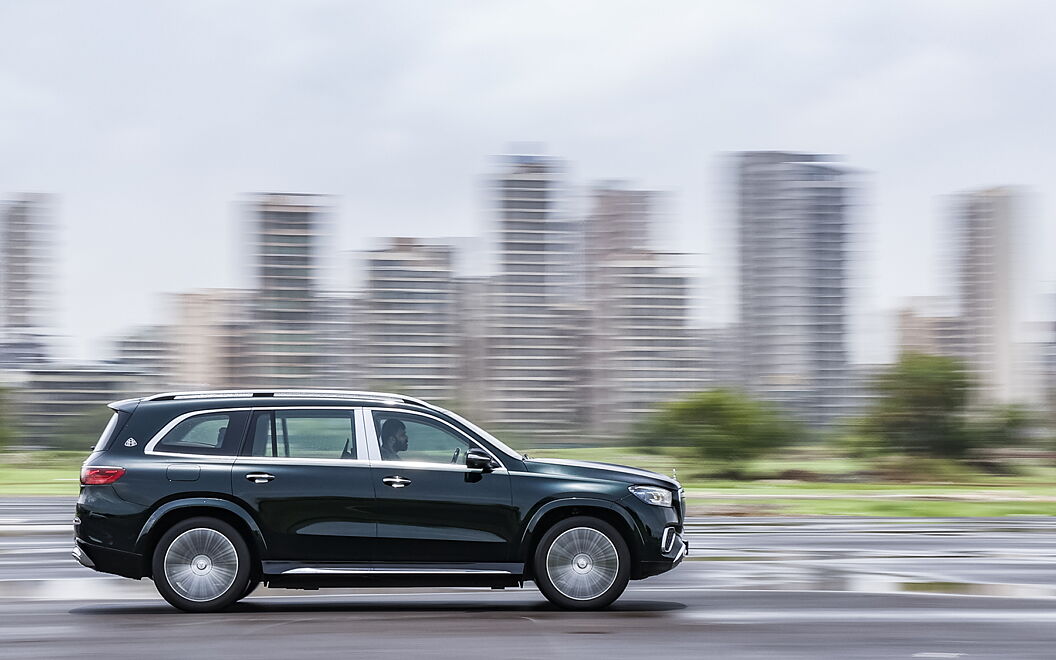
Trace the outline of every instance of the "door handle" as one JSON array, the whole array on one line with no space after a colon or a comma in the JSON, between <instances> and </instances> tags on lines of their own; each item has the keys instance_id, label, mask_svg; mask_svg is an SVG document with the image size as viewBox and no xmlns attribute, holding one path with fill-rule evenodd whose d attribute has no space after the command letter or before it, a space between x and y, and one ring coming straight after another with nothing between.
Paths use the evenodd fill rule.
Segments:
<instances>
[{"instance_id":1,"label":"door handle","mask_svg":"<svg viewBox=\"0 0 1056 660\"><path fill-rule=\"evenodd\" d=\"M246 479L255 483L260 484L269 482L275 479L275 476L271 474L258 472L250 473L244 475Z\"/></svg>"},{"instance_id":2,"label":"door handle","mask_svg":"<svg viewBox=\"0 0 1056 660\"><path fill-rule=\"evenodd\" d=\"M389 476L382 479L383 483L394 488L402 488L410 484L412 480L396 475Z\"/></svg>"}]
</instances>

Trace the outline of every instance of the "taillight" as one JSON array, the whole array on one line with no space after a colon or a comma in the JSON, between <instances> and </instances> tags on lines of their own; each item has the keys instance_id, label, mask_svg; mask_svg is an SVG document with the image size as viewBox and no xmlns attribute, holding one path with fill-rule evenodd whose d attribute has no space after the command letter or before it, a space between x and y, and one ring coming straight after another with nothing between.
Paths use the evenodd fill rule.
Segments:
<instances>
[{"instance_id":1,"label":"taillight","mask_svg":"<svg viewBox=\"0 0 1056 660\"><path fill-rule=\"evenodd\" d=\"M105 485L114 483L123 476L126 470L122 467L96 466L83 466L80 475L80 481L81 485Z\"/></svg>"}]
</instances>

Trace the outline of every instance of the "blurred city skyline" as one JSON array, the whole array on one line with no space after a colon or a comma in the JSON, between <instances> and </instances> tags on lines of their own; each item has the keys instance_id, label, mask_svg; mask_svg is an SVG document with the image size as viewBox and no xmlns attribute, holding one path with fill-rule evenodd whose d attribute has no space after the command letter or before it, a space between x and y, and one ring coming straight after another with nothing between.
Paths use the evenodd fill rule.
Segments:
<instances>
[{"instance_id":1,"label":"blurred city skyline","mask_svg":"<svg viewBox=\"0 0 1056 660\"><path fill-rule=\"evenodd\" d=\"M893 313L912 297L949 294L943 279L952 194L999 185L1021 185L1026 192L1021 231L1022 321L1052 320L1056 238L1050 200L1056 197L1052 160L1056 145L1046 124L1056 106L1050 72L1056 62L1046 33L1056 9L1045 3L670 3L662 6L621 3L289 3L249 12L245 3L165 3L143 7L114 4L38 3L0 6L0 21L10 29L0 46L0 198L26 191L53 193L59 247L55 318L68 358L99 358L106 341L136 326L162 321L161 293L248 285L241 259L238 203L252 191L318 192L334 195L335 252L368 249L374 236L485 236L492 220L485 190L493 155L514 139L534 140L568 164L566 186L583 193L598 180L623 179L633 188L664 191L667 234L661 246L696 255L693 266L699 318L716 326L734 319L736 305L727 152L776 149L833 154L861 173L860 199L850 218L861 250L851 343L859 362L892 356Z\"/></svg>"}]
</instances>

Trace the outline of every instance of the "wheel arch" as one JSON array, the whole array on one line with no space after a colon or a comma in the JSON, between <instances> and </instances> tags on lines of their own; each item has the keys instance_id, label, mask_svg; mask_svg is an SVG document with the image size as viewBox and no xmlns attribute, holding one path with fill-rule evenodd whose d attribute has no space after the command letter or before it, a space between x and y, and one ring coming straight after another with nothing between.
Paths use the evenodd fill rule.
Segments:
<instances>
[{"instance_id":1,"label":"wheel arch","mask_svg":"<svg viewBox=\"0 0 1056 660\"><path fill-rule=\"evenodd\" d=\"M631 556L632 574L640 556L643 542L640 532L629 513L622 507L613 502L584 498L570 498L550 502L539 509L532 517L527 525L522 539L520 559L524 562L526 576L531 577L534 570L532 559L540 540L546 531L562 520L577 516L591 516L611 524L623 538L626 543Z\"/></svg>"},{"instance_id":2,"label":"wheel arch","mask_svg":"<svg viewBox=\"0 0 1056 660\"><path fill-rule=\"evenodd\" d=\"M253 517L240 506L230 501L218 498L188 498L168 502L162 505L151 514L140 533L135 545L136 553L143 557L143 574L148 577L152 575L151 560L155 547L164 532L180 521L201 516L216 518L230 524L243 536L250 551L252 564L251 579L259 578L261 562L266 552L266 545L262 533Z\"/></svg>"}]
</instances>

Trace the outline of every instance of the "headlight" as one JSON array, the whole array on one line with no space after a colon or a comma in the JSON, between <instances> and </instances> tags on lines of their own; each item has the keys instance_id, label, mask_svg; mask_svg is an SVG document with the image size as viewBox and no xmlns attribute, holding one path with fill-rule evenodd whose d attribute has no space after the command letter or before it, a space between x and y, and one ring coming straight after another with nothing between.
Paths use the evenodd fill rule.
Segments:
<instances>
[{"instance_id":1,"label":"headlight","mask_svg":"<svg viewBox=\"0 0 1056 660\"><path fill-rule=\"evenodd\" d=\"M639 485L629 487L630 492L646 503L657 506L668 507L672 506L672 491L658 487Z\"/></svg>"}]
</instances>

